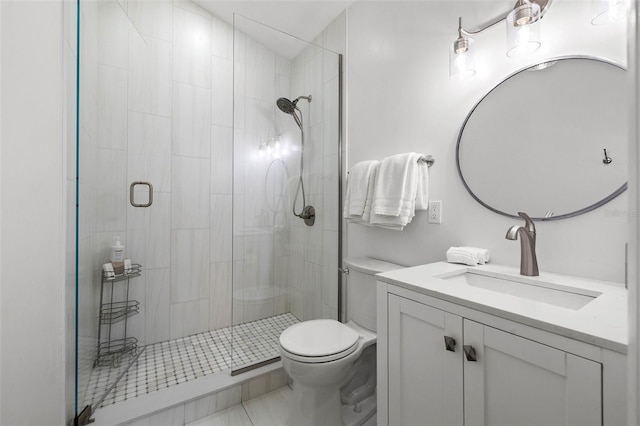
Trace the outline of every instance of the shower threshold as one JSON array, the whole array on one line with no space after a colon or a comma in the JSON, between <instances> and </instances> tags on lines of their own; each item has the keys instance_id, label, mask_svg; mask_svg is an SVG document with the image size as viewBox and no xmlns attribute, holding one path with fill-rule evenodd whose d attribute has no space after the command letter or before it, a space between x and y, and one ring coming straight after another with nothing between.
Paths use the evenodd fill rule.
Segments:
<instances>
[{"instance_id":1,"label":"shower threshold","mask_svg":"<svg viewBox=\"0 0 640 426\"><path fill-rule=\"evenodd\" d=\"M290 313L286 313L252 322L198 334L174 340L147 345L137 359L123 375L110 367L96 367L92 372L85 398L85 405L97 405L94 409L107 407L169 388L220 372L231 370L231 376L278 361L278 338L282 331L291 325L297 323L298 319ZM105 386L114 373L122 376L106 397L100 402L101 398L107 390Z\"/></svg>"}]
</instances>

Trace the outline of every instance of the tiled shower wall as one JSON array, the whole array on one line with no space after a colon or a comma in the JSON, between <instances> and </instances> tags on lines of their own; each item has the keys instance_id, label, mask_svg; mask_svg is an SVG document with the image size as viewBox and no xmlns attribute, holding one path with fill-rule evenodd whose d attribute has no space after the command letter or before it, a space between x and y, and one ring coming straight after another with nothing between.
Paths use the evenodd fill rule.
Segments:
<instances>
[{"instance_id":1,"label":"tiled shower wall","mask_svg":"<svg viewBox=\"0 0 640 426\"><path fill-rule=\"evenodd\" d=\"M338 144L339 64L337 52L344 52L346 15L342 14L298 54L292 60L277 55L259 43L237 32L235 46L234 199L234 223L233 320L235 324L289 312L302 320L318 318L337 318L338 240ZM303 177L307 204L316 208L316 224L310 228L302 220L293 216L292 207L300 170L301 134L292 117L278 110L275 100L281 97L291 99L312 94L312 101L300 100L298 104L303 116L305 137ZM276 137L281 145L280 156L259 154L259 144ZM237 26L256 25L241 17L236 17ZM302 194L298 195L296 213L302 210Z\"/></svg>"},{"instance_id":2,"label":"tiled shower wall","mask_svg":"<svg viewBox=\"0 0 640 426\"><path fill-rule=\"evenodd\" d=\"M99 286L99 266L108 260L113 237L118 235L126 246L126 257L143 265L143 276L132 280L130 297L141 302L141 313L129 319L129 332L146 344L168 340L230 325L231 264L232 118L232 28L191 2L154 1L98 2L97 51L97 146L93 171L96 175L95 230L92 267L95 286ZM129 184L135 180L153 183L154 195L153 205L148 208L133 208L128 201Z\"/></svg>"}]
</instances>

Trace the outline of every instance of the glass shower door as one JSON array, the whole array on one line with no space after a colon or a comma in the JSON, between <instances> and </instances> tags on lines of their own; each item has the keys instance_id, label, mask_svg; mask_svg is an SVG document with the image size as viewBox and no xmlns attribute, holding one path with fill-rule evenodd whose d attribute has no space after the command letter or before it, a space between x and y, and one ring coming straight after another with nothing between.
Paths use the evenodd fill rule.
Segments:
<instances>
[{"instance_id":1,"label":"glass shower door","mask_svg":"<svg viewBox=\"0 0 640 426\"><path fill-rule=\"evenodd\" d=\"M306 42L242 16L234 15L234 41L233 250L233 347L232 372L236 374L279 359L278 344L279 334L287 327L299 321L318 318L338 318L339 200L340 140L340 55L323 47L325 33L321 33L314 42ZM315 222L310 227L301 216L305 206L313 206Z\"/></svg>"}]
</instances>

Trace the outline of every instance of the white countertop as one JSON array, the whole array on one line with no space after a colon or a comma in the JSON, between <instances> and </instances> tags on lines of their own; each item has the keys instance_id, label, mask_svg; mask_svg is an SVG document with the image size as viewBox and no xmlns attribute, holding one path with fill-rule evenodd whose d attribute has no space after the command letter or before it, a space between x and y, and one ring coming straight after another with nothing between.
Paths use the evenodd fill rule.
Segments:
<instances>
[{"instance_id":1,"label":"white countertop","mask_svg":"<svg viewBox=\"0 0 640 426\"><path fill-rule=\"evenodd\" d=\"M622 353L627 352L628 339L627 290L619 284L541 272L539 277L521 277L517 268L489 264L472 267L462 265L439 262L387 272L377 275L378 280L433 297L574 339ZM469 285L453 280L448 280L437 276L448 276L468 271L476 271L489 276L509 275L514 280L526 280L533 284L537 281L557 285L570 291L574 287L577 293L591 292L600 295L579 309L567 308Z\"/></svg>"}]
</instances>

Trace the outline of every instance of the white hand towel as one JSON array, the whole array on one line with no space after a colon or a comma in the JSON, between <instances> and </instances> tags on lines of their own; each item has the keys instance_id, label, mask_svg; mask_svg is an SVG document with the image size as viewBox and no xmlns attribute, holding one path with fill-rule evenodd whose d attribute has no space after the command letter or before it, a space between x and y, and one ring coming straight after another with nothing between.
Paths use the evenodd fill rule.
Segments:
<instances>
[{"instance_id":1,"label":"white hand towel","mask_svg":"<svg viewBox=\"0 0 640 426\"><path fill-rule=\"evenodd\" d=\"M472 247L452 247L447 250L446 254L447 262L452 263L462 263L471 266L475 266L479 264L484 264L489 261L490 257L489 251L490 250Z\"/></svg>"},{"instance_id":2,"label":"white hand towel","mask_svg":"<svg viewBox=\"0 0 640 426\"><path fill-rule=\"evenodd\" d=\"M473 247L458 247L459 250L464 250L473 254L477 259L479 264L484 264L490 261L490 253L488 249L479 248Z\"/></svg>"},{"instance_id":3,"label":"white hand towel","mask_svg":"<svg viewBox=\"0 0 640 426\"><path fill-rule=\"evenodd\" d=\"M395 216L408 215L412 214L415 207L415 202L418 183L418 165L417 161L421 154L413 153L408 153L400 154L385 158L381 163L375 186L372 209L373 214L389 216Z\"/></svg>"},{"instance_id":4,"label":"white hand towel","mask_svg":"<svg viewBox=\"0 0 640 426\"><path fill-rule=\"evenodd\" d=\"M351 169L347 181L347 187L343 212L343 218L349 218L356 216L363 216L365 205L367 201L367 196L370 191L371 173L373 169L377 168L379 161L375 160L358 162Z\"/></svg>"}]
</instances>

